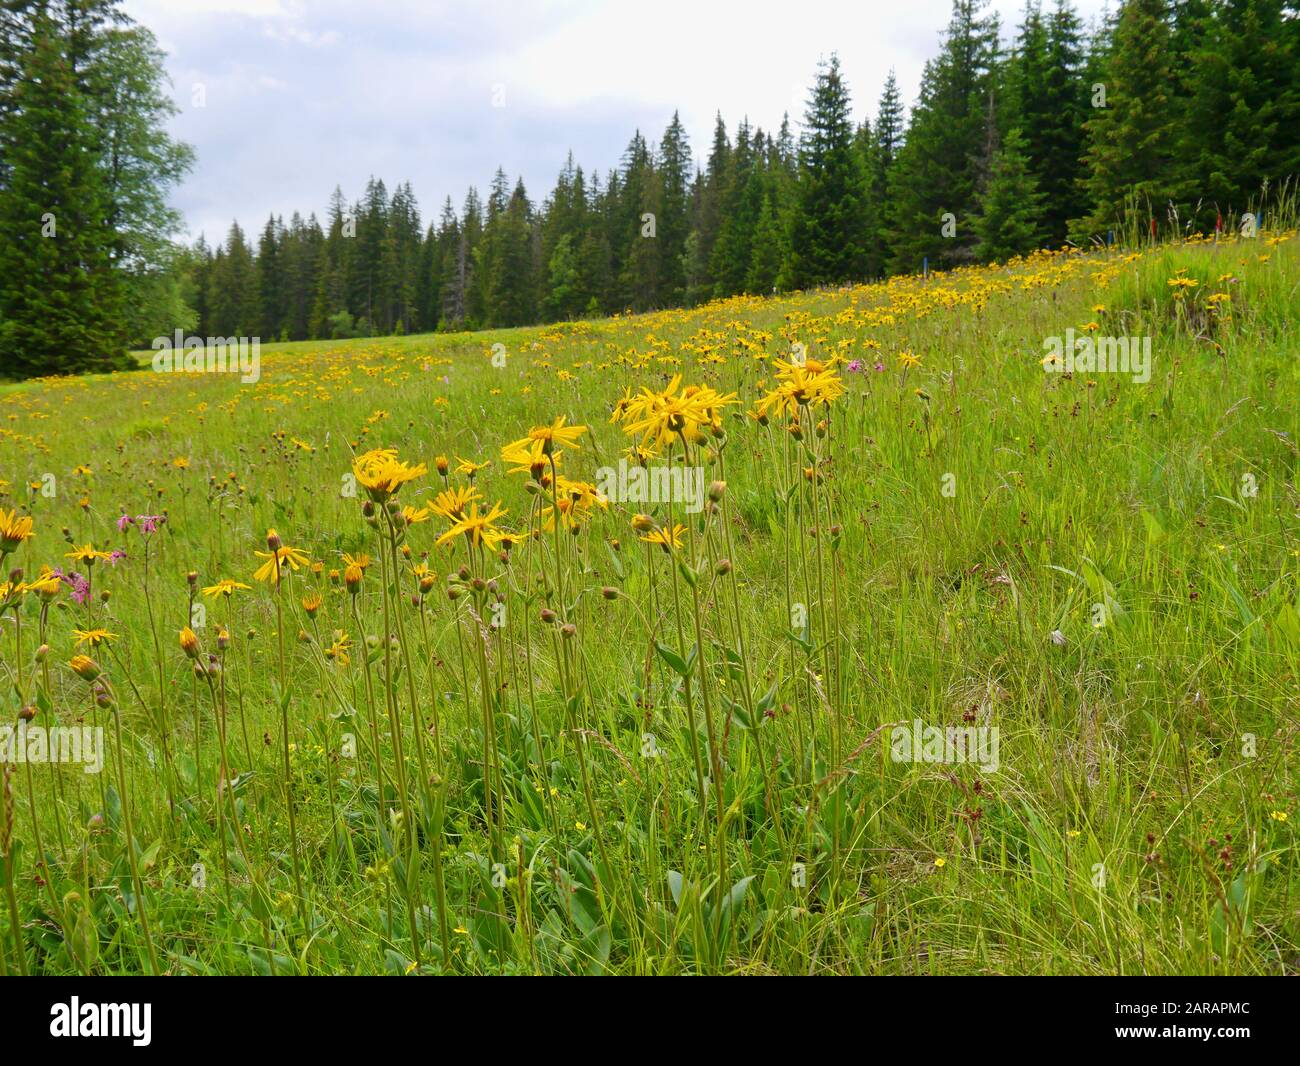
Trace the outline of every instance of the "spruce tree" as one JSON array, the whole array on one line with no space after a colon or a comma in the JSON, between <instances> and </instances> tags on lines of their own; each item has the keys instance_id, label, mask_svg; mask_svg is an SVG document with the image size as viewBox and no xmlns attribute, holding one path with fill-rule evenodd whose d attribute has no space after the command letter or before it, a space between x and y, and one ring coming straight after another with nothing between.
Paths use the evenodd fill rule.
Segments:
<instances>
[{"instance_id":1,"label":"spruce tree","mask_svg":"<svg viewBox=\"0 0 1300 1066\"><path fill-rule=\"evenodd\" d=\"M985 0L954 0L953 12L940 55L926 64L918 103L913 112L904 145L889 176L889 208L890 268L896 272L919 271L927 258L931 267L967 262L973 253L974 234L959 222L973 214L988 134L988 116L997 59L998 25L996 17L983 15Z\"/></svg>"},{"instance_id":2,"label":"spruce tree","mask_svg":"<svg viewBox=\"0 0 1300 1066\"><path fill-rule=\"evenodd\" d=\"M657 220L657 238L659 246L660 297L665 305L679 305L683 301L685 284L682 259L690 226L689 218L691 171L692 167L688 137L678 115L675 111L672 120L665 132L659 147L658 167L660 215Z\"/></svg>"},{"instance_id":3,"label":"spruce tree","mask_svg":"<svg viewBox=\"0 0 1300 1066\"><path fill-rule=\"evenodd\" d=\"M774 195L764 196L755 227L749 266L744 282L745 292L761 295L770 294L782 280L782 270L787 257L787 246Z\"/></svg>"},{"instance_id":4,"label":"spruce tree","mask_svg":"<svg viewBox=\"0 0 1300 1066\"><path fill-rule=\"evenodd\" d=\"M994 154L987 182L979 197L979 210L972 224L978 240L976 256L983 261L1001 261L1033 251L1041 241L1041 199L1036 180L1030 169L1025 139L1017 128L1011 128L1004 137L1001 148Z\"/></svg>"},{"instance_id":5,"label":"spruce tree","mask_svg":"<svg viewBox=\"0 0 1300 1066\"><path fill-rule=\"evenodd\" d=\"M1086 125L1088 145L1083 186L1094 207L1077 235L1085 239L1127 222L1145 231L1146 218L1164 215L1167 202L1176 195L1175 154L1178 121L1171 92L1174 81L1170 67L1170 34L1168 0L1129 0L1120 11L1104 73L1106 107L1095 107ZM1136 203L1139 217L1125 218L1127 202Z\"/></svg>"},{"instance_id":6,"label":"spruce tree","mask_svg":"<svg viewBox=\"0 0 1300 1066\"><path fill-rule=\"evenodd\" d=\"M860 156L854 149L849 92L840 72L838 57L834 55L819 70L807 111L799 152L799 173L791 231L791 282L799 289L861 278L865 273L869 240L865 177Z\"/></svg>"},{"instance_id":7,"label":"spruce tree","mask_svg":"<svg viewBox=\"0 0 1300 1066\"><path fill-rule=\"evenodd\" d=\"M1201 201L1204 209L1197 220L1205 229L1213 225L1216 213L1240 213L1259 200L1266 179L1275 186L1300 170L1300 115L1296 93L1300 90L1300 56L1294 52L1295 34L1288 34L1282 0L1223 0L1206 22L1191 60L1190 96L1180 129L1179 154L1183 174L1182 201L1191 204Z\"/></svg>"},{"instance_id":8,"label":"spruce tree","mask_svg":"<svg viewBox=\"0 0 1300 1066\"><path fill-rule=\"evenodd\" d=\"M105 225L105 197L96 164L96 135L68 55L69 45L58 26L42 12L37 15L30 50L24 55L0 134L0 152L5 164L5 185L0 194L0 369L0 376L12 377L105 370L130 366L121 319L121 287L111 264L112 233Z\"/></svg>"},{"instance_id":9,"label":"spruce tree","mask_svg":"<svg viewBox=\"0 0 1300 1066\"><path fill-rule=\"evenodd\" d=\"M903 145L904 131L904 110L894 71L890 69L878 104L868 174L868 190L870 242L868 253L867 272L870 277L877 277L884 273L892 255L889 239L888 212L890 177L895 161Z\"/></svg>"}]
</instances>

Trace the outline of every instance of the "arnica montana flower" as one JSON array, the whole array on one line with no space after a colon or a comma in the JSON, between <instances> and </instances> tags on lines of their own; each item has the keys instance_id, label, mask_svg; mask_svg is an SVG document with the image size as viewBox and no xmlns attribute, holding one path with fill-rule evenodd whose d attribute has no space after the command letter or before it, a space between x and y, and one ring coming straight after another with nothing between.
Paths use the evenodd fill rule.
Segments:
<instances>
[{"instance_id":1,"label":"arnica montana flower","mask_svg":"<svg viewBox=\"0 0 1300 1066\"><path fill-rule=\"evenodd\" d=\"M760 417L783 414L794 417L801 408L830 404L845 392L845 386L833 369L823 363L811 359L802 364L794 364L777 361L777 385L756 404L756 415Z\"/></svg>"},{"instance_id":2,"label":"arnica montana flower","mask_svg":"<svg viewBox=\"0 0 1300 1066\"><path fill-rule=\"evenodd\" d=\"M310 563L308 556L301 550L283 545L274 530L269 530L267 536L268 552L254 551L255 556L267 560L254 574L254 580L279 585L283 569L287 567L295 571Z\"/></svg>"},{"instance_id":3,"label":"arnica montana flower","mask_svg":"<svg viewBox=\"0 0 1300 1066\"><path fill-rule=\"evenodd\" d=\"M683 546L682 538L686 531L686 526L676 523L671 530L664 528L655 529L639 539L644 542L659 545L666 554Z\"/></svg>"},{"instance_id":4,"label":"arnica montana flower","mask_svg":"<svg viewBox=\"0 0 1300 1066\"><path fill-rule=\"evenodd\" d=\"M480 463L457 456L458 465L455 470L457 474L468 477L472 481L479 472L485 469L490 465L490 460Z\"/></svg>"},{"instance_id":5,"label":"arnica montana flower","mask_svg":"<svg viewBox=\"0 0 1300 1066\"><path fill-rule=\"evenodd\" d=\"M47 567L43 567L40 576L35 580L27 584L26 589L36 593L47 602L53 599L62 588L62 581L59 575Z\"/></svg>"},{"instance_id":6,"label":"arnica montana flower","mask_svg":"<svg viewBox=\"0 0 1300 1066\"><path fill-rule=\"evenodd\" d=\"M470 506L481 498L476 488L464 486L456 486L440 492L429 506L431 512L453 523L460 520Z\"/></svg>"},{"instance_id":7,"label":"arnica montana flower","mask_svg":"<svg viewBox=\"0 0 1300 1066\"><path fill-rule=\"evenodd\" d=\"M578 425L566 426L566 416L559 416L548 426L531 428L526 437L507 445L503 452L503 458L506 451L528 446L535 441L539 443L544 455L549 456L554 452L556 445L577 446L579 437L586 432L586 427Z\"/></svg>"},{"instance_id":8,"label":"arnica montana flower","mask_svg":"<svg viewBox=\"0 0 1300 1066\"><path fill-rule=\"evenodd\" d=\"M0 511L0 556L13 552L25 541L33 535L33 519L27 515L18 515L15 510L10 511Z\"/></svg>"},{"instance_id":9,"label":"arnica montana flower","mask_svg":"<svg viewBox=\"0 0 1300 1066\"><path fill-rule=\"evenodd\" d=\"M643 447L656 449L680 438L686 441L700 439L700 427L713 424L718 420L722 406L738 402L733 394L721 395L709 387L688 386L681 388L682 376L678 374L672 378L667 387L659 393L644 387L641 394L627 405L623 416L624 432L631 436L641 435Z\"/></svg>"},{"instance_id":10,"label":"arnica montana flower","mask_svg":"<svg viewBox=\"0 0 1300 1066\"><path fill-rule=\"evenodd\" d=\"M102 643L115 639L117 635L101 628L86 630L73 629L72 634L78 647L88 643L93 648Z\"/></svg>"},{"instance_id":11,"label":"arnica montana flower","mask_svg":"<svg viewBox=\"0 0 1300 1066\"><path fill-rule=\"evenodd\" d=\"M383 448L369 451L353 460L353 472L358 482L365 489L372 500L378 503L384 502L404 485L426 474L428 468L423 464L412 466L398 459L396 448Z\"/></svg>"},{"instance_id":12,"label":"arnica montana flower","mask_svg":"<svg viewBox=\"0 0 1300 1066\"><path fill-rule=\"evenodd\" d=\"M111 559L111 553L94 549L89 543L80 547L74 547L73 551L65 553L65 557L88 566L93 565L96 560L107 560Z\"/></svg>"},{"instance_id":13,"label":"arnica montana flower","mask_svg":"<svg viewBox=\"0 0 1300 1066\"><path fill-rule=\"evenodd\" d=\"M100 676L101 670L94 660L84 655L76 655L71 658L69 665L73 672L86 681L93 681Z\"/></svg>"},{"instance_id":14,"label":"arnica montana flower","mask_svg":"<svg viewBox=\"0 0 1300 1066\"><path fill-rule=\"evenodd\" d=\"M349 651L352 645L349 636L344 631L335 630L333 643L324 651L324 656L342 666L347 666L350 661Z\"/></svg>"},{"instance_id":15,"label":"arnica montana flower","mask_svg":"<svg viewBox=\"0 0 1300 1066\"><path fill-rule=\"evenodd\" d=\"M496 520L507 513L500 505L500 500L487 511L480 514L477 502L470 505L470 511L453 524L451 528L439 537L436 542L438 547L451 542L463 535L474 547L485 543L494 548L503 534L493 524Z\"/></svg>"},{"instance_id":16,"label":"arnica montana flower","mask_svg":"<svg viewBox=\"0 0 1300 1066\"><path fill-rule=\"evenodd\" d=\"M535 480L540 480L546 473L548 467L553 464L558 468L563 451L553 451L548 454L545 449L545 442L539 439L525 438L507 445L501 449L501 459L507 466L509 473L526 473Z\"/></svg>"},{"instance_id":17,"label":"arnica montana flower","mask_svg":"<svg viewBox=\"0 0 1300 1066\"><path fill-rule=\"evenodd\" d=\"M235 591L244 590L249 590L250 586L228 578L221 579L215 584L202 589L202 594L209 598L215 598L219 596L229 599Z\"/></svg>"},{"instance_id":18,"label":"arnica montana flower","mask_svg":"<svg viewBox=\"0 0 1300 1066\"><path fill-rule=\"evenodd\" d=\"M360 590L364 574L364 568L356 563L351 563L346 568L343 577L344 583L347 590L351 595L355 596Z\"/></svg>"}]
</instances>

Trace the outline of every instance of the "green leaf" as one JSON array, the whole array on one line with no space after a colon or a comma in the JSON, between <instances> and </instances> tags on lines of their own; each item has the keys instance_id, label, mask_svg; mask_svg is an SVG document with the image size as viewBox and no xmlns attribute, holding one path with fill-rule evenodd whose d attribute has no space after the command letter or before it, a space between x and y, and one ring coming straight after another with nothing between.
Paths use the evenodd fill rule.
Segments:
<instances>
[{"instance_id":1,"label":"green leaf","mask_svg":"<svg viewBox=\"0 0 1300 1066\"><path fill-rule=\"evenodd\" d=\"M670 869L667 873L667 878L669 889L675 904L680 906L683 888L683 878L680 872Z\"/></svg>"},{"instance_id":2,"label":"green leaf","mask_svg":"<svg viewBox=\"0 0 1300 1066\"><path fill-rule=\"evenodd\" d=\"M606 540L605 547L614 572L621 581L625 577L624 572L619 553L615 552L611 545Z\"/></svg>"},{"instance_id":3,"label":"green leaf","mask_svg":"<svg viewBox=\"0 0 1300 1066\"><path fill-rule=\"evenodd\" d=\"M689 674L688 664L674 651L656 640L655 646L658 653L671 669L683 678Z\"/></svg>"},{"instance_id":4,"label":"green leaf","mask_svg":"<svg viewBox=\"0 0 1300 1066\"><path fill-rule=\"evenodd\" d=\"M1153 543L1163 540L1166 535L1165 529L1156 517L1148 511L1142 510L1141 516L1145 525L1149 541Z\"/></svg>"}]
</instances>

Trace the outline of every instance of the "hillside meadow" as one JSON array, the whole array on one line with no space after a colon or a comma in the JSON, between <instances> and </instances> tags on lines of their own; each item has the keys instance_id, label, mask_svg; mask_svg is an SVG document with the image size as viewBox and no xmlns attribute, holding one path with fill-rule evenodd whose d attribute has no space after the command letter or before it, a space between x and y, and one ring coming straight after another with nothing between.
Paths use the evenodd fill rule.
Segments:
<instances>
[{"instance_id":1,"label":"hillside meadow","mask_svg":"<svg viewBox=\"0 0 1300 1066\"><path fill-rule=\"evenodd\" d=\"M0 959L5 973L482 973L1283 974L1300 970L1300 878L1297 865L1300 600L1300 241L1289 231L1120 251L1052 254L857 287L516 330L263 345L257 383L229 374L133 372L0 386L0 697L10 745L0 812ZM77 726L102 739L102 767L38 758L37 738ZM1101 338L1132 339L1129 371L1059 361L1074 340L1102 352Z\"/></svg>"}]
</instances>

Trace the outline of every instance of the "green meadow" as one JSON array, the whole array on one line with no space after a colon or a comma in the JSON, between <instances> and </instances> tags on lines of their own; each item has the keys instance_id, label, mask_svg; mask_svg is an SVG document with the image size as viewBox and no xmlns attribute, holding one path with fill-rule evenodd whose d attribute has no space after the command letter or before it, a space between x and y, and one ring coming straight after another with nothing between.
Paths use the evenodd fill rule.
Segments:
<instances>
[{"instance_id":1,"label":"green meadow","mask_svg":"<svg viewBox=\"0 0 1300 1066\"><path fill-rule=\"evenodd\" d=\"M862 286L524 329L261 345L256 383L235 374L139 371L29 382L0 391L0 528L5 543L0 688L9 747L0 812L0 960L4 973L1285 974L1299 969L1300 516L1300 244L1290 231L1107 253L1049 255ZM1052 339L1068 333L1096 351L1102 338L1149 340L1149 372L1052 365ZM102 768L38 754L73 727L101 740ZM502 458L512 441L534 449L532 464Z\"/></svg>"}]
</instances>

